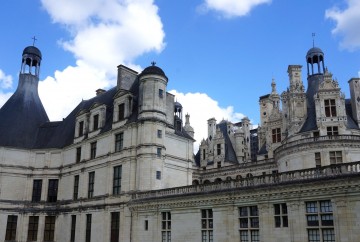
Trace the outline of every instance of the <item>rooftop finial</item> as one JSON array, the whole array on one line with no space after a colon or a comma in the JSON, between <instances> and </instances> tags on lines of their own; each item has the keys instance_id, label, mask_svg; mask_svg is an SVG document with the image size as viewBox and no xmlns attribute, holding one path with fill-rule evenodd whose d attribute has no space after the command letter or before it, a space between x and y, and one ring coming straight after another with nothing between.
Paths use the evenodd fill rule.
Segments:
<instances>
[{"instance_id":1,"label":"rooftop finial","mask_svg":"<svg viewBox=\"0 0 360 242\"><path fill-rule=\"evenodd\" d=\"M33 41L33 47L35 44L36 40L37 40L35 36L32 37Z\"/></svg>"},{"instance_id":2,"label":"rooftop finial","mask_svg":"<svg viewBox=\"0 0 360 242\"><path fill-rule=\"evenodd\" d=\"M154 62L153 60L151 63L152 66L155 66L156 64L155 60Z\"/></svg>"},{"instance_id":3,"label":"rooftop finial","mask_svg":"<svg viewBox=\"0 0 360 242\"><path fill-rule=\"evenodd\" d=\"M313 45L314 48L315 46L314 45L315 33L312 33Z\"/></svg>"}]
</instances>

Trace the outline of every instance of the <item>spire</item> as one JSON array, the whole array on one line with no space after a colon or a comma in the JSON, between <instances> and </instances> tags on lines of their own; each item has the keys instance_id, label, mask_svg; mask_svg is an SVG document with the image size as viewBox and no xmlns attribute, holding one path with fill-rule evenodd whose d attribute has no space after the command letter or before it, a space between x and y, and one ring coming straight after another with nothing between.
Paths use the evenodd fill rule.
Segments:
<instances>
[{"instance_id":1,"label":"spire","mask_svg":"<svg viewBox=\"0 0 360 242\"><path fill-rule=\"evenodd\" d=\"M275 79L273 77L272 80L272 84L271 82L272 90L272 94L277 94L276 87Z\"/></svg>"}]
</instances>

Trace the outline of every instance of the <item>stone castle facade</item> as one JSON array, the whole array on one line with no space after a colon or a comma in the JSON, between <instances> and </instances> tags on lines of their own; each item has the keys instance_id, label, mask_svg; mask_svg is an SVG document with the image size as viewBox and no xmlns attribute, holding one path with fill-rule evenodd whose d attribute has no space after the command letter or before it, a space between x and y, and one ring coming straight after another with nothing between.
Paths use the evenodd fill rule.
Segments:
<instances>
[{"instance_id":1,"label":"stone castle facade","mask_svg":"<svg viewBox=\"0 0 360 242\"><path fill-rule=\"evenodd\" d=\"M281 94L277 93L275 80L271 84L271 93L259 98L261 123L257 129L253 129L248 117L235 124L224 120L218 123L213 117L208 120L208 136L202 140L198 151L193 151L194 133L188 113L183 121L183 108L166 89L169 81L163 70L153 64L139 73L122 65L118 66L117 86L107 91L99 89L95 97L78 104L66 118L58 122L50 122L39 97L37 88L42 55L38 48L31 46L24 48L18 88L0 110L0 240L7 241L89 242L194 241L210 242L257 241L336 241L359 242L360 204L360 78L352 78L349 82L351 97L347 100L324 63L324 54L320 48L311 48L306 55L308 85L305 91L301 73L301 65L289 65L289 88Z\"/></svg>"}]
</instances>

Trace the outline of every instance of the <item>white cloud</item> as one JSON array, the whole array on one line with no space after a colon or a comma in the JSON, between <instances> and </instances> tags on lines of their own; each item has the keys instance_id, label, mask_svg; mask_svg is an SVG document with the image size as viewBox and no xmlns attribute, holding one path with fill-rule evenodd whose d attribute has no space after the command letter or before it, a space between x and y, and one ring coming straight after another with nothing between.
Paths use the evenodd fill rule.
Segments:
<instances>
[{"instance_id":1,"label":"white cloud","mask_svg":"<svg viewBox=\"0 0 360 242\"><path fill-rule=\"evenodd\" d=\"M64 117L77 105L81 98L87 99L94 96L96 88L108 88L116 84L116 66L121 63L137 70L141 69L132 63L136 58L145 53L152 51L160 52L165 46L164 39L165 35L157 7L152 0L65 0L61 1L55 0L42 0L43 7L50 15L53 21L62 25L70 32L72 39L59 41L62 47L73 54L77 60L77 66L70 66L63 70L56 71L54 77L47 77L44 81L40 82L39 89L40 96L51 121Z\"/></svg>"},{"instance_id":2,"label":"white cloud","mask_svg":"<svg viewBox=\"0 0 360 242\"><path fill-rule=\"evenodd\" d=\"M0 68L0 107L2 107L5 102L9 99L12 94L11 92L4 92L3 90L12 88L13 83L13 79L11 75L6 75Z\"/></svg>"},{"instance_id":3,"label":"white cloud","mask_svg":"<svg viewBox=\"0 0 360 242\"><path fill-rule=\"evenodd\" d=\"M183 107L183 116L188 113L190 114L190 125L194 128L196 141L194 151L196 153L198 149L201 140L207 138L207 120L214 117L217 121L218 124L222 119L234 122L238 122L246 116L241 113L235 112L233 106L221 107L218 102L210 97L204 93L188 93L184 94L175 90L171 90L170 93L174 94L176 99Z\"/></svg>"},{"instance_id":4,"label":"white cloud","mask_svg":"<svg viewBox=\"0 0 360 242\"><path fill-rule=\"evenodd\" d=\"M342 41L341 39L340 45L342 48L347 49L351 51L360 49L360 33L359 29L360 21L360 0L347 0L347 8L343 10L336 7L326 10L325 17L334 20L336 23L336 27L332 31L333 34L342 36Z\"/></svg>"},{"instance_id":5,"label":"white cloud","mask_svg":"<svg viewBox=\"0 0 360 242\"><path fill-rule=\"evenodd\" d=\"M0 88L3 89L7 89L11 88L13 83L13 79L11 75L6 75L0 68Z\"/></svg>"},{"instance_id":6,"label":"white cloud","mask_svg":"<svg viewBox=\"0 0 360 242\"><path fill-rule=\"evenodd\" d=\"M272 1L270 0L205 0L204 4L202 6L204 11L209 10L213 10L218 12L222 14L223 16L227 18L244 16L250 13L251 10L257 6L265 3L269 3Z\"/></svg>"},{"instance_id":7,"label":"white cloud","mask_svg":"<svg viewBox=\"0 0 360 242\"><path fill-rule=\"evenodd\" d=\"M100 88L109 88L113 81L109 81L105 72L94 68L81 61L77 61L77 65L75 67L69 66L65 69L61 71L56 71L54 77L48 77L39 83L39 94L47 113L51 120L60 120L68 115L70 111L76 107L76 105L80 103L82 99L88 99L95 96L95 91Z\"/></svg>"}]
</instances>

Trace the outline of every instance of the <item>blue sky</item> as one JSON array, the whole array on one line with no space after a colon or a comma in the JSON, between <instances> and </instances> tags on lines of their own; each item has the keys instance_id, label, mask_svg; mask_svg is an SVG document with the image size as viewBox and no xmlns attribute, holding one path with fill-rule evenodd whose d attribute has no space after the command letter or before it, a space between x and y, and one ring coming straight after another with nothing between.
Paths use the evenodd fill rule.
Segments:
<instances>
[{"instance_id":1,"label":"blue sky","mask_svg":"<svg viewBox=\"0 0 360 242\"><path fill-rule=\"evenodd\" d=\"M219 121L224 118L235 122L247 115L255 125L259 123L258 97L270 92L272 77L276 81L279 94L288 87L287 67L291 64L303 65L303 83L307 85L305 56L308 49L312 47L312 33L316 33L314 44L325 52L325 64L338 82L346 96L349 97L347 81L353 77L359 77L360 65L360 0L303 0L299 1L279 0L186 0L179 1L159 0L62 0L13 0L2 3L0 18L1 23L0 96L0 107L16 89L21 60L22 49L32 44L32 35L38 39L35 44L42 52L43 56L40 76L39 93L51 120L59 120L66 116L82 99L88 99L95 95L95 90L99 88L109 89L116 84L116 65L123 64L140 71L154 61L164 70L169 79L168 90L176 94L178 99L183 105L185 113L190 113L190 122L195 129L197 141L206 136L206 120L214 116Z\"/></svg>"}]
</instances>

